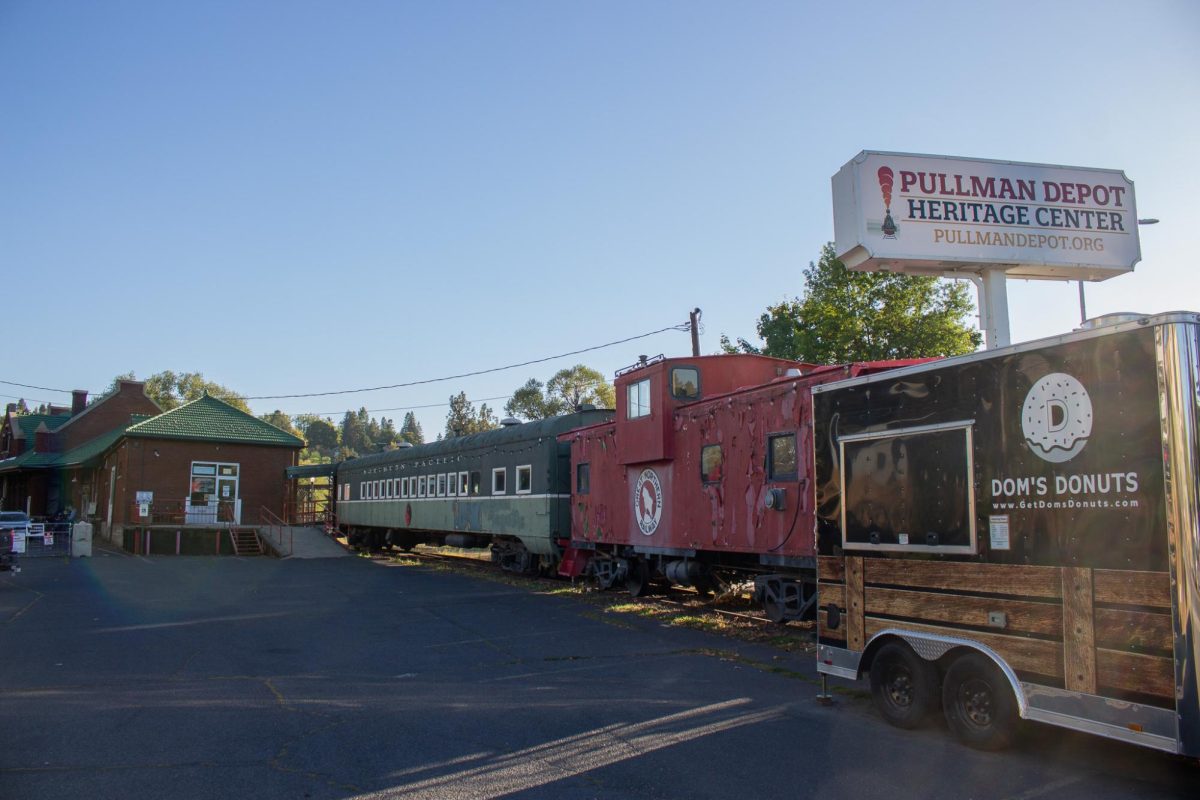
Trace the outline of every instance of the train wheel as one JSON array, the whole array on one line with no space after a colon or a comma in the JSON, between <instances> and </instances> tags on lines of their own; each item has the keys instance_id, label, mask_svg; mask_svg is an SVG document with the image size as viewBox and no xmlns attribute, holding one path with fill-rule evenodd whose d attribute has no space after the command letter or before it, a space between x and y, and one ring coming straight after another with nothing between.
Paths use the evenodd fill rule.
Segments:
<instances>
[{"instance_id":1,"label":"train wheel","mask_svg":"<svg viewBox=\"0 0 1200 800\"><path fill-rule=\"evenodd\" d=\"M883 645L873 660L870 669L870 683L872 695L876 706L885 720L897 727L907 729L915 728L925 722L937 705L938 699L937 670L935 666L921 658L904 642L892 641Z\"/></svg>"},{"instance_id":2,"label":"train wheel","mask_svg":"<svg viewBox=\"0 0 1200 800\"><path fill-rule=\"evenodd\" d=\"M1011 688L1006 678L992 661L979 653L971 652L957 658L947 671L942 690L944 713L950 728L962 742L974 748L984 750L1000 750L1010 745L1015 737L1017 717L1017 704Z\"/></svg>"},{"instance_id":3,"label":"train wheel","mask_svg":"<svg viewBox=\"0 0 1200 800\"><path fill-rule=\"evenodd\" d=\"M630 563L625 581L626 587L630 595L635 598L645 596L648 591L650 580L649 567L645 559L636 559Z\"/></svg>"}]
</instances>

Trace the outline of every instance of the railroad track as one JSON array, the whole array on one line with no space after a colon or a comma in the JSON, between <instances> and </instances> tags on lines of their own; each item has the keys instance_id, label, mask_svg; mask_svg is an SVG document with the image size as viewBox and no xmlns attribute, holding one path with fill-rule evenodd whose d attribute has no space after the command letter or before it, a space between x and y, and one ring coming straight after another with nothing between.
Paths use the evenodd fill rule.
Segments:
<instances>
[{"instance_id":1,"label":"railroad track","mask_svg":"<svg viewBox=\"0 0 1200 800\"><path fill-rule=\"evenodd\" d=\"M740 622L802 635L806 632L804 624L779 625L768 620L761 611L739 611L721 607L714 602L728 602L728 600L704 601L700 592L692 588L672 586L665 593L641 598L625 597L625 601L660 605L697 613L711 614ZM488 555L473 556L458 553L434 552L415 548L411 551L387 552L380 554L372 554L372 558L388 559L395 558L411 558L432 563L450 563L476 569L496 569ZM680 595L689 598L681 600ZM744 598L749 606L749 598Z\"/></svg>"}]
</instances>

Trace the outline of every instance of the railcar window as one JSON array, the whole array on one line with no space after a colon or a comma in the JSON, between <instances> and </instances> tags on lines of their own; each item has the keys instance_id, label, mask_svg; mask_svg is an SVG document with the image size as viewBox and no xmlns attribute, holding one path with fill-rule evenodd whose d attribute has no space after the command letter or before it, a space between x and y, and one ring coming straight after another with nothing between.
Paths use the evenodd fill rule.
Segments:
<instances>
[{"instance_id":1,"label":"railcar window","mask_svg":"<svg viewBox=\"0 0 1200 800\"><path fill-rule=\"evenodd\" d=\"M794 433L768 436L768 479L774 481L795 480L798 476L796 438Z\"/></svg>"},{"instance_id":2,"label":"railcar window","mask_svg":"<svg viewBox=\"0 0 1200 800\"><path fill-rule=\"evenodd\" d=\"M531 465L523 465L516 468L516 487L515 492L518 494L528 494L532 492Z\"/></svg>"},{"instance_id":3,"label":"railcar window","mask_svg":"<svg viewBox=\"0 0 1200 800\"><path fill-rule=\"evenodd\" d=\"M358 492L360 500L366 499L366 485L364 482L360 482L359 485L359 492Z\"/></svg>"},{"instance_id":4,"label":"railcar window","mask_svg":"<svg viewBox=\"0 0 1200 800\"><path fill-rule=\"evenodd\" d=\"M469 491L468 472L459 472L458 478L459 488L459 496L467 496Z\"/></svg>"},{"instance_id":5,"label":"railcar window","mask_svg":"<svg viewBox=\"0 0 1200 800\"><path fill-rule=\"evenodd\" d=\"M407 499L409 495L408 490L408 478L400 478L400 499Z\"/></svg>"},{"instance_id":6,"label":"railcar window","mask_svg":"<svg viewBox=\"0 0 1200 800\"><path fill-rule=\"evenodd\" d=\"M631 384L627 388L627 418L632 419L650 415L650 378Z\"/></svg>"},{"instance_id":7,"label":"railcar window","mask_svg":"<svg viewBox=\"0 0 1200 800\"><path fill-rule=\"evenodd\" d=\"M576 494L588 494L590 491L590 464L586 463L581 463L577 465L576 483Z\"/></svg>"},{"instance_id":8,"label":"railcar window","mask_svg":"<svg viewBox=\"0 0 1200 800\"><path fill-rule=\"evenodd\" d=\"M392 478L390 484L390 496L393 498L399 498L399 479Z\"/></svg>"},{"instance_id":9,"label":"railcar window","mask_svg":"<svg viewBox=\"0 0 1200 800\"><path fill-rule=\"evenodd\" d=\"M720 445L703 446L701 452L701 478L704 483L717 483L723 478L723 451Z\"/></svg>"},{"instance_id":10,"label":"railcar window","mask_svg":"<svg viewBox=\"0 0 1200 800\"><path fill-rule=\"evenodd\" d=\"M479 495L481 492L481 474L477 471L472 471L470 474L470 493L473 495Z\"/></svg>"},{"instance_id":11,"label":"railcar window","mask_svg":"<svg viewBox=\"0 0 1200 800\"><path fill-rule=\"evenodd\" d=\"M699 371L692 367L678 367L671 370L671 386L672 396L677 399L694 400L700 398L700 378Z\"/></svg>"},{"instance_id":12,"label":"railcar window","mask_svg":"<svg viewBox=\"0 0 1200 800\"><path fill-rule=\"evenodd\" d=\"M426 476L418 476L418 497L422 498L426 496Z\"/></svg>"},{"instance_id":13,"label":"railcar window","mask_svg":"<svg viewBox=\"0 0 1200 800\"><path fill-rule=\"evenodd\" d=\"M417 480L416 476L409 477L409 497L412 498L417 496Z\"/></svg>"},{"instance_id":14,"label":"railcar window","mask_svg":"<svg viewBox=\"0 0 1200 800\"><path fill-rule=\"evenodd\" d=\"M437 496L442 497L446 495L446 474L439 474L437 477Z\"/></svg>"},{"instance_id":15,"label":"railcar window","mask_svg":"<svg viewBox=\"0 0 1200 800\"><path fill-rule=\"evenodd\" d=\"M506 468L502 467L500 468L494 468L492 472L492 495L501 495L505 494L506 488Z\"/></svg>"},{"instance_id":16,"label":"railcar window","mask_svg":"<svg viewBox=\"0 0 1200 800\"><path fill-rule=\"evenodd\" d=\"M447 496L455 496L458 495L456 474L450 472L447 476Z\"/></svg>"}]
</instances>

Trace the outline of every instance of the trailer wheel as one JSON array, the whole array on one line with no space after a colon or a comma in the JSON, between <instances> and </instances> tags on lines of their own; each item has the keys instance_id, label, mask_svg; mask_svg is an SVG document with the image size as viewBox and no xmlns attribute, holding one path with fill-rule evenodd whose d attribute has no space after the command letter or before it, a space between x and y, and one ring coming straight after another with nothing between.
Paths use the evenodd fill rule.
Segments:
<instances>
[{"instance_id":1,"label":"trailer wheel","mask_svg":"<svg viewBox=\"0 0 1200 800\"><path fill-rule=\"evenodd\" d=\"M936 708L938 699L937 667L918 656L906 643L899 641L890 641L883 645L873 659L870 669L870 686L875 705L886 721L899 728L910 729L920 726Z\"/></svg>"},{"instance_id":2,"label":"trailer wheel","mask_svg":"<svg viewBox=\"0 0 1200 800\"><path fill-rule=\"evenodd\" d=\"M947 670L942 691L944 713L950 728L962 742L974 748L984 750L999 750L1011 745L1016 732L1017 706L1012 690L1004 676L992 661L979 653L971 652L958 657Z\"/></svg>"}]
</instances>

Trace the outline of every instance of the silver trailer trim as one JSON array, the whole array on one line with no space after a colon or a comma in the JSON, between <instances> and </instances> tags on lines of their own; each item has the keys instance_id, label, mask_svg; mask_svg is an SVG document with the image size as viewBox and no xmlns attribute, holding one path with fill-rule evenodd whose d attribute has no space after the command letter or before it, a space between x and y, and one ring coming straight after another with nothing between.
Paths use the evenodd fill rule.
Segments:
<instances>
[{"instance_id":1,"label":"silver trailer trim","mask_svg":"<svg viewBox=\"0 0 1200 800\"><path fill-rule=\"evenodd\" d=\"M1200 656L1200 542L1200 487L1197 466L1200 455L1200 327L1181 322L1157 328L1156 336L1163 448L1164 491L1172 599L1178 752L1191 756L1200 756L1200 689L1197 673L1197 660Z\"/></svg>"},{"instance_id":2,"label":"silver trailer trim","mask_svg":"<svg viewBox=\"0 0 1200 800\"><path fill-rule=\"evenodd\" d=\"M1028 702L1027 719L1173 753L1177 752L1175 714L1171 710L1030 683L1022 683Z\"/></svg>"}]
</instances>

